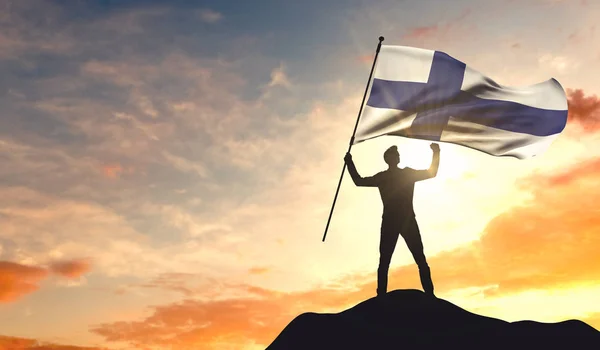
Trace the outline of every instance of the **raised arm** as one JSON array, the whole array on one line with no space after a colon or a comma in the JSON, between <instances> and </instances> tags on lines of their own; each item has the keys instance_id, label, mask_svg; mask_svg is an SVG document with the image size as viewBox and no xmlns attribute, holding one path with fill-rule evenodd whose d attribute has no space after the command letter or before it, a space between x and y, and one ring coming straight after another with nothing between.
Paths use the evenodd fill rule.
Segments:
<instances>
[{"instance_id":1,"label":"raised arm","mask_svg":"<svg viewBox=\"0 0 600 350\"><path fill-rule=\"evenodd\" d=\"M435 177L438 171L440 159L440 149L438 144L432 143L430 146L433 152L432 160L429 168L425 170L415 170L415 181L419 181Z\"/></svg>"},{"instance_id":2,"label":"raised arm","mask_svg":"<svg viewBox=\"0 0 600 350\"><path fill-rule=\"evenodd\" d=\"M376 187L377 185L375 176L367 177L361 177L358 172L353 162L351 154L347 153L344 159L352 179L356 186L367 187Z\"/></svg>"}]
</instances>

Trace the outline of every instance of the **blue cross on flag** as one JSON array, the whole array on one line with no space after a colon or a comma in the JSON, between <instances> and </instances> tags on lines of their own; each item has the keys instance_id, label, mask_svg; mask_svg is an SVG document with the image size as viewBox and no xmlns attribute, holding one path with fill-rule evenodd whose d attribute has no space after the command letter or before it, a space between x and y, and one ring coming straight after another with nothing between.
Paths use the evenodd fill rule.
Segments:
<instances>
[{"instance_id":1,"label":"blue cross on flag","mask_svg":"<svg viewBox=\"0 0 600 350\"><path fill-rule=\"evenodd\" d=\"M447 54L442 52L410 47L382 45L379 53L367 103L364 107L353 144L384 135L392 135L458 144L496 156L512 156L520 159L532 157L543 153L566 126L568 108L566 94L558 81L553 79L537 84L519 88L502 86Z\"/></svg>"}]
</instances>

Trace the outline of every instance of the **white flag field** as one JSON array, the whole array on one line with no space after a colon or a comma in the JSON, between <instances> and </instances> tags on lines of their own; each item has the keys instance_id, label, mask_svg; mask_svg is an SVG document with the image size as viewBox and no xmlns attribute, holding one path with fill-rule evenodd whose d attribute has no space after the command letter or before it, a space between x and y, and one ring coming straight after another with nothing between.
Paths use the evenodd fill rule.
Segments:
<instances>
[{"instance_id":1,"label":"white flag field","mask_svg":"<svg viewBox=\"0 0 600 350\"><path fill-rule=\"evenodd\" d=\"M511 156L521 159L533 157L545 152L554 139L563 131L567 121L568 107L566 95L560 83L553 78L537 84L524 87L511 87L503 86L443 52L403 46L382 45L378 56L367 102L363 107L353 144L384 135L392 135L457 144L487 153L494 156Z\"/></svg>"}]
</instances>

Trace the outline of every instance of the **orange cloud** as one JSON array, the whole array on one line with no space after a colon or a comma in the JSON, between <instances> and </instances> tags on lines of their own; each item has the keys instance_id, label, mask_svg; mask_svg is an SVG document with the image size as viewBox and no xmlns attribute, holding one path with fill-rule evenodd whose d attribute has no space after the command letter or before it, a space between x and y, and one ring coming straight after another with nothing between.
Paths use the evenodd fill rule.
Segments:
<instances>
[{"instance_id":1,"label":"orange cloud","mask_svg":"<svg viewBox=\"0 0 600 350\"><path fill-rule=\"evenodd\" d=\"M23 338L4 336L0 336L0 350L102 350L102 348L90 347L85 347L62 345L55 344L49 343L44 343L34 339Z\"/></svg>"},{"instance_id":2,"label":"orange cloud","mask_svg":"<svg viewBox=\"0 0 600 350\"><path fill-rule=\"evenodd\" d=\"M578 31L572 33L568 36L568 40L572 42L577 43L581 41L581 36Z\"/></svg>"},{"instance_id":3,"label":"orange cloud","mask_svg":"<svg viewBox=\"0 0 600 350\"><path fill-rule=\"evenodd\" d=\"M360 288L354 291L327 288L295 293L280 293L252 286L238 286L239 290L249 293L249 297L232 299L207 301L187 300L177 303L156 307L152 315L141 321L102 324L92 328L92 332L104 337L107 342L128 342L132 348L143 348L152 346L182 348L220 349L226 347L241 348L245 345L258 344L266 347L293 318L307 310L323 310L347 307L357 302L373 296L373 292L368 288Z\"/></svg>"},{"instance_id":4,"label":"orange cloud","mask_svg":"<svg viewBox=\"0 0 600 350\"><path fill-rule=\"evenodd\" d=\"M372 64L374 59L374 55L370 54L366 55L362 55L357 57L357 60L362 63L368 64Z\"/></svg>"},{"instance_id":5,"label":"orange cloud","mask_svg":"<svg viewBox=\"0 0 600 350\"><path fill-rule=\"evenodd\" d=\"M436 24L436 25L427 26L423 26L412 28L405 36L406 39L421 39L431 37L436 35L443 29L449 26L440 26Z\"/></svg>"},{"instance_id":6,"label":"orange cloud","mask_svg":"<svg viewBox=\"0 0 600 350\"><path fill-rule=\"evenodd\" d=\"M568 122L572 123L576 123L582 126L583 130L589 132L594 132L600 129L600 97L595 95L585 96L584 92L580 89L567 89L569 111L568 118Z\"/></svg>"},{"instance_id":7,"label":"orange cloud","mask_svg":"<svg viewBox=\"0 0 600 350\"><path fill-rule=\"evenodd\" d=\"M0 261L0 303L6 303L13 302L39 289L39 283L46 279L51 272L69 278L77 278L82 275L90 269L90 264L85 260L73 260L71 261L65 261L51 264L49 269L41 267L29 266L7 261Z\"/></svg>"},{"instance_id":8,"label":"orange cloud","mask_svg":"<svg viewBox=\"0 0 600 350\"><path fill-rule=\"evenodd\" d=\"M270 268L266 267L252 267L254 268L250 268L248 272L255 275L264 274L270 271Z\"/></svg>"},{"instance_id":9,"label":"orange cloud","mask_svg":"<svg viewBox=\"0 0 600 350\"><path fill-rule=\"evenodd\" d=\"M406 40L424 40L439 37L446 35L449 31L455 29L459 26L463 25L465 18L470 14L470 10L467 9L462 13L455 19L443 25L437 24L426 26L421 26L412 28L402 37Z\"/></svg>"},{"instance_id":10,"label":"orange cloud","mask_svg":"<svg viewBox=\"0 0 600 350\"><path fill-rule=\"evenodd\" d=\"M102 174L106 177L111 179L115 179L119 177L123 174L131 174L135 171L133 167L124 168L122 165L118 164L109 164L102 167Z\"/></svg>"},{"instance_id":11,"label":"orange cloud","mask_svg":"<svg viewBox=\"0 0 600 350\"><path fill-rule=\"evenodd\" d=\"M123 170L122 166L118 164L113 164L115 165L107 165L103 166L102 171L105 177L113 179L116 178L123 172Z\"/></svg>"},{"instance_id":12,"label":"orange cloud","mask_svg":"<svg viewBox=\"0 0 600 350\"><path fill-rule=\"evenodd\" d=\"M28 266L6 261L0 261L0 303L4 302L5 303L14 301L37 290L39 287L38 283L47 277L48 273L45 269L37 267Z\"/></svg>"},{"instance_id":13,"label":"orange cloud","mask_svg":"<svg viewBox=\"0 0 600 350\"><path fill-rule=\"evenodd\" d=\"M63 261L53 263L50 267L51 271L64 277L75 279L78 278L84 274L89 271L91 266L89 261L84 259L77 260Z\"/></svg>"},{"instance_id":14,"label":"orange cloud","mask_svg":"<svg viewBox=\"0 0 600 350\"><path fill-rule=\"evenodd\" d=\"M190 282L195 279L197 275L186 273L166 273L160 275L147 283L141 284L136 286L138 287L147 288L154 288L168 290L180 293L187 297L193 296L196 292L195 288L189 286ZM136 287L135 285L129 287Z\"/></svg>"},{"instance_id":15,"label":"orange cloud","mask_svg":"<svg viewBox=\"0 0 600 350\"><path fill-rule=\"evenodd\" d=\"M535 182L539 186L543 185L552 188L555 186L562 186L573 185L574 182L578 180L583 180L596 177L596 174L600 174L600 158L595 158L581 163L575 168L555 174L546 176L533 176L520 182L523 187L533 186Z\"/></svg>"}]
</instances>

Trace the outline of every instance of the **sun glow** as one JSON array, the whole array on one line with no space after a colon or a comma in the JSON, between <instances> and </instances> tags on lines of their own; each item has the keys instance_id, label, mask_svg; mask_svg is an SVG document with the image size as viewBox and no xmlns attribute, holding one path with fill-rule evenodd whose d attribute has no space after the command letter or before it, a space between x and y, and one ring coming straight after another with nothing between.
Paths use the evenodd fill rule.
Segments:
<instances>
[{"instance_id":1,"label":"sun glow","mask_svg":"<svg viewBox=\"0 0 600 350\"><path fill-rule=\"evenodd\" d=\"M392 146L397 145L400 156L400 162L399 167L410 167L414 169L427 169L431 164L433 155L430 145L435 142L423 140L405 138L394 136L382 137L371 140L369 144L359 144L359 147L353 148L352 154L362 176L369 176L379 171L383 171L387 166L383 159L383 154L386 149ZM463 177L468 173L471 166L474 153L480 153L470 149L456 145L439 142L441 152L440 159L440 164L437 176L438 179L455 179Z\"/></svg>"},{"instance_id":2,"label":"sun glow","mask_svg":"<svg viewBox=\"0 0 600 350\"><path fill-rule=\"evenodd\" d=\"M443 179L456 178L462 177L467 171L469 167L469 155L462 149L458 146L439 143L441 152L440 157L440 164L437 175L437 178ZM410 167L416 169L426 169L431 165L433 154L430 145L433 142L420 140L410 140L407 142L402 142L403 144L399 146L400 158L401 160L400 167Z\"/></svg>"}]
</instances>

